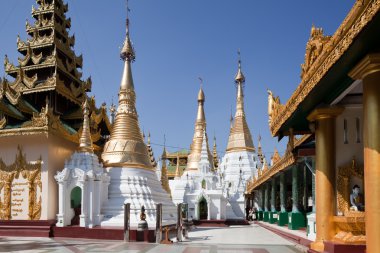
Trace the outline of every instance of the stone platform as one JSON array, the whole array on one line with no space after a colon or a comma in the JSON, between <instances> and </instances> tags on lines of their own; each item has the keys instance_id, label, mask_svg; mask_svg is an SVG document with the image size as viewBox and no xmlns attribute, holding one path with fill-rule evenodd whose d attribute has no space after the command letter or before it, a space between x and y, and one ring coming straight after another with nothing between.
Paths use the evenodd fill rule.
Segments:
<instances>
[{"instance_id":1,"label":"stone platform","mask_svg":"<svg viewBox=\"0 0 380 253\"><path fill-rule=\"evenodd\" d=\"M31 220L0 220L0 236L16 236L39 237L52 237L52 228L55 224L55 220L29 221Z\"/></svg>"}]
</instances>

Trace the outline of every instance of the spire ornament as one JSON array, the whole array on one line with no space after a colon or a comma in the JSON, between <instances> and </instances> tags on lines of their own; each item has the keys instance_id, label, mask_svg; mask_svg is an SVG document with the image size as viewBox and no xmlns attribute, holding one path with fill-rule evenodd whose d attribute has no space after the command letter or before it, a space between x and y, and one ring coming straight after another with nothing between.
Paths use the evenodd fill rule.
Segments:
<instances>
[{"instance_id":1,"label":"spire ornament","mask_svg":"<svg viewBox=\"0 0 380 253\"><path fill-rule=\"evenodd\" d=\"M131 61L132 63L135 59L135 52L133 46L133 45L130 39L129 28L130 23L129 16L130 9L129 8L129 1L127 0L126 3L127 14L126 23L126 36L121 52L120 56L122 60L127 61Z\"/></svg>"},{"instance_id":2,"label":"spire ornament","mask_svg":"<svg viewBox=\"0 0 380 253\"><path fill-rule=\"evenodd\" d=\"M164 145L163 152L161 157L162 161L161 173L161 177L160 182L161 180L161 184L164 190L171 196L171 192L168 180L167 171L166 162L167 158L166 153L166 139L164 134Z\"/></svg>"},{"instance_id":3,"label":"spire ornament","mask_svg":"<svg viewBox=\"0 0 380 253\"><path fill-rule=\"evenodd\" d=\"M219 164L219 159L217 151L216 138L214 133L213 153L213 158L214 166L214 170L216 170L218 168Z\"/></svg>"},{"instance_id":4,"label":"spire ornament","mask_svg":"<svg viewBox=\"0 0 380 253\"><path fill-rule=\"evenodd\" d=\"M241 57L240 48L238 51L238 71L235 77L235 82L238 83L244 83L245 81L245 77L243 73L242 74L241 65Z\"/></svg>"},{"instance_id":5,"label":"spire ornament","mask_svg":"<svg viewBox=\"0 0 380 253\"><path fill-rule=\"evenodd\" d=\"M83 113L83 124L81 136L79 142L80 142L79 147L80 152L84 152L93 153L93 144L91 136L89 120L90 110L90 108L87 97L82 105Z\"/></svg>"}]
</instances>

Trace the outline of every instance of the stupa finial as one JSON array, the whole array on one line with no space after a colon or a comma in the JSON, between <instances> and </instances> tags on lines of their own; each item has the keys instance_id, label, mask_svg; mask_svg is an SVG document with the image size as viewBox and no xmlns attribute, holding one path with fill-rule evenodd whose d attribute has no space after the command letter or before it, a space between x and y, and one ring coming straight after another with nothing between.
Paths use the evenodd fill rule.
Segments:
<instances>
[{"instance_id":1,"label":"stupa finial","mask_svg":"<svg viewBox=\"0 0 380 253\"><path fill-rule=\"evenodd\" d=\"M245 77L243 73L242 74L241 65L241 57L240 48L238 51L238 71L235 77L235 82L238 83L244 83L245 81Z\"/></svg>"},{"instance_id":2,"label":"stupa finial","mask_svg":"<svg viewBox=\"0 0 380 253\"><path fill-rule=\"evenodd\" d=\"M135 54L133 46L130 39L130 26L129 11L130 13L129 4L129 0L126 0L127 17L126 20L126 36L122 50L120 56L122 60L127 61L134 61L135 59Z\"/></svg>"}]
</instances>

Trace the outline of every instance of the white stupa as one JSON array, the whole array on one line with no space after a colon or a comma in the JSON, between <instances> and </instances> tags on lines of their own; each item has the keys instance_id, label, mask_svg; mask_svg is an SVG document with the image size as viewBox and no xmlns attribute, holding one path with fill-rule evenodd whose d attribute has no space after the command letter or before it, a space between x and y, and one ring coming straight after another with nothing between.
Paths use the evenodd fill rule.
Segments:
<instances>
[{"instance_id":1,"label":"white stupa","mask_svg":"<svg viewBox=\"0 0 380 253\"><path fill-rule=\"evenodd\" d=\"M168 194L162 187L155 170L151 163L147 148L142 137L138 121L138 116L135 105L136 97L131 68L131 64L135 59L135 53L129 35L129 19L127 19L127 27L126 38L121 53L121 57L124 62L124 69L119 92L119 102L115 119L111 135L109 140L105 145L102 157L105 167L111 178L109 190L109 200L103 205L102 210L104 214L104 219L101 224L103 226L122 226L124 221L124 211L123 207L124 203L131 203L131 218L130 222L131 228L136 227L139 221L141 207L144 206L146 211L146 218L149 228L154 228L156 224L156 204L161 203L163 206L163 224L175 224L176 220L176 209Z\"/></svg>"},{"instance_id":2,"label":"white stupa","mask_svg":"<svg viewBox=\"0 0 380 253\"><path fill-rule=\"evenodd\" d=\"M231 124L230 132L226 152L219 167L223 177L223 190L231 206L231 208L238 217L242 219L245 218L245 203L244 196L247 179L248 180L256 173L257 167L260 162L257 156L250 131L246 119L244 109L244 101L243 86L246 81L241 69L241 62L239 58L239 63L238 72L235 78L235 82L237 86L237 92L236 111L235 116Z\"/></svg>"},{"instance_id":3,"label":"white stupa","mask_svg":"<svg viewBox=\"0 0 380 253\"><path fill-rule=\"evenodd\" d=\"M99 162L99 158L93 151L93 145L90 132L89 119L89 115L90 111L87 98L83 105L84 120L80 140L79 150L72 155L65 163L65 167L62 171L58 172L55 178L59 185L59 212L57 215L57 222L56 226L63 227L70 225L78 225L82 227L92 227L100 225L103 216L101 213L101 207L107 199L108 187L110 179L102 166ZM75 212L77 212L78 217L75 218Z\"/></svg>"},{"instance_id":4,"label":"white stupa","mask_svg":"<svg viewBox=\"0 0 380 253\"><path fill-rule=\"evenodd\" d=\"M208 220L217 220L234 219L237 217L227 217L226 214L228 207L227 199L223 195L222 184L219 175L214 166L214 160L209 149L206 131L206 120L204 110L205 95L201 87L198 96L198 107L194 135L186 168L181 177L179 174L179 164L177 164L176 176L175 179L170 181L172 196L174 203L188 203L188 217L199 220L207 219Z\"/></svg>"}]
</instances>

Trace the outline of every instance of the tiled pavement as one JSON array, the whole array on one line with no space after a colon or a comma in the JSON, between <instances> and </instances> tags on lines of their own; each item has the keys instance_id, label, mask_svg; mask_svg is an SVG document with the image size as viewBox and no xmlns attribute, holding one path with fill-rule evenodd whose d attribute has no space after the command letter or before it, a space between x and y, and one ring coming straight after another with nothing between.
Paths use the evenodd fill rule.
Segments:
<instances>
[{"instance_id":1,"label":"tiled pavement","mask_svg":"<svg viewBox=\"0 0 380 253\"><path fill-rule=\"evenodd\" d=\"M241 253L300 253L305 252L303 248L290 242L259 226L255 225L250 226L222 228L199 228L189 233L190 240L180 243L175 243L172 245L164 245L140 243L125 243L121 241L111 241L62 238L42 238L0 237L0 252L24 252L29 253L60 252L64 253L101 252L152 253L200 253L217 252L230 253L234 252Z\"/></svg>"}]
</instances>

